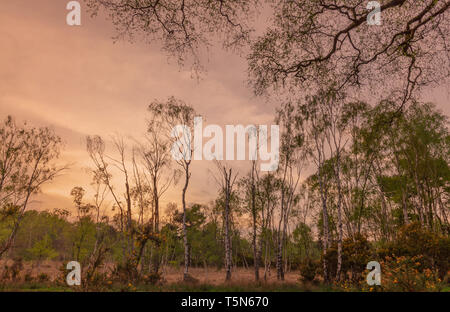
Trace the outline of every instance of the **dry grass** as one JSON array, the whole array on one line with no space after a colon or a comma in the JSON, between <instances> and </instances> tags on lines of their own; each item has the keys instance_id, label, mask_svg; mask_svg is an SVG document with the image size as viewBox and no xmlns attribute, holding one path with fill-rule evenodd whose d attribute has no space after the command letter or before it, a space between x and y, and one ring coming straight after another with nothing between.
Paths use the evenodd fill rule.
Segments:
<instances>
[{"instance_id":1,"label":"dry grass","mask_svg":"<svg viewBox=\"0 0 450 312\"><path fill-rule=\"evenodd\" d=\"M39 264L35 262L29 262L23 261L23 269L20 274L22 278L26 274L37 276L43 273L47 274L52 281L60 275L60 269L65 263L58 261L43 261ZM225 283L225 272L223 269L219 270L212 268L190 268L190 275L196 279L197 279L199 284L220 285ZM235 268L232 273L232 279L230 284L249 284L254 282L254 272L252 268L247 269L243 268ZM183 268L166 267L162 269L163 277L163 281L167 284L176 284L181 282L183 277ZM299 274L298 270L285 273L285 283L291 283L293 284L298 282ZM276 270L273 269L267 273L267 283L278 283L276 276ZM11 260L0 260L0 277L5 264L10 265L14 262ZM264 280L264 270L261 268L260 273L261 280Z\"/></svg>"},{"instance_id":2,"label":"dry grass","mask_svg":"<svg viewBox=\"0 0 450 312\"><path fill-rule=\"evenodd\" d=\"M190 275L198 280L199 284L222 285L225 281L225 270L217 270L213 268L206 269L202 268L190 268ZM233 270L231 284L235 283L240 284L248 284L255 281L253 269L237 268ZM183 269L167 268L163 270L163 280L169 284L174 284L182 281L183 273ZM294 271L285 274L285 283L298 283L299 273L300 272ZM276 271L274 270L268 272L267 279L267 283L278 283L276 276ZM260 270L260 274L261 280L263 280L264 270Z\"/></svg>"},{"instance_id":3,"label":"dry grass","mask_svg":"<svg viewBox=\"0 0 450 312\"><path fill-rule=\"evenodd\" d=\"M27 274L34 276L38 276L40 274L46 274L52 279L57 278L60 273L60 269L64 262L54 261L42 261L41 263L33 262L23 261L23 268L20 273L20 278ZM11 266L13 264L13 260L0 260L0 277L4 269L5 265Z\"/></svg>"}]
</instances>

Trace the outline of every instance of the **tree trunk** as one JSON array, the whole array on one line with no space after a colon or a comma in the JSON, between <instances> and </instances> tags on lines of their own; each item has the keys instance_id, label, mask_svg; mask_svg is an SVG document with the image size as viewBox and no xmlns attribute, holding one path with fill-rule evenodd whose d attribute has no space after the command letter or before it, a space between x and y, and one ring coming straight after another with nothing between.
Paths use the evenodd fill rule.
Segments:
<instances>
[{"instance_id":1,"label":"tree trunk","mask_svg":"<svg viewBox=\"0 0 450 312\"><path fill-rule=\"evenodd\" d=\"M256 200L256 193L254 175L254 171L252 171L252 181L251 192L252 201L251 205L252 205L253 228L253 235L252 239L253 247L254 265L255 277L255 281L259 281L260 277L259 276L259 260L258 256L257 235L257 226L256 222L257 222Z\"/></svg>"},{"instance_id":2,"label":"tree trunk","mask_svg":"<svg viewBox=\"0 0 450 312\"><path fill-rule=\"evenodd\" d=\"M14 239L19 227L20 222L23 217L29 200L32 194L31 185L31 181L28 186L27 195L24 202L22 206L22 210L20 211L16 221L15 220L14 226L11 232L11 233L5 243L0 248L0 260L4 254L10 249L13 243Z\"/></svg>"},{"instance_id":3,"label":"tree trunk","mask_svg":"<svg viewBox=\"0 0 450 312\"><path fill-rule=\"evenodd\" d=\"M226 281L232 280L231 279L231 275L232 263L231 259L232 255L231 256L230 236L229 211L230 213L229 200L230 200L229 195L229 191L228 187L229 183L227 179L226 184L227 184L226 188L225 201L225 261L226 277Z\"/></svg>"},{"instance_id":4,"label":"tree trunk","mask_svg":"<svg viewBox=\"0 0 450 312\"><path fill-rule=\"evenodd\" d=\"M159 233L159 198L158 193L156 175L153 179L154 195L153 193L154 199L154 210L153 219L153 230L155 233ZM154 250L154 253L152 252L152 256L150 261L152 262L152 273L156 274L159 272L160 264L160 253L159 246L156 244L152 244L152 251Z\"/></svg>"},{"instance_id":5,"label":"tree trunk","mask_svg":"<svg viewBox=\"0 0 450 312\"><path fill-rule=\"evenodd\" d=\"M267 277L269 269L269 265L270 259L269 260L270 254L270 245L269 238L266 238L265 241L265 259L264 276L264 280L267 281Z\"/></svg>"},{"instance_id":6,"label":"tree trunk","mask_svg":"<svg viewBox=\"0 0 450 312\"><path fill-rule=\"evenodd\" d=\"M402 205L403 211L404 223L407 224L409 223L408 216L407 208L406 197L406 191L403 191L402 189Z\"/></svg>"},{"instance_id":7,"label":"tree trunk","mask_svg":"<svg viewBox=\"0 0 450 312\"><path fill-rule=\"evenodd\" d=\"M184 259L185 263L184 272L184 280L187 280L189 276L189 249L187 233L186 220L186 192L188 187L190 175L189 172L189 163L187 163L185 167L185 184L183 188L182 194L183 216L183 230L184 252Z\"/></svg>"},{"instance_id":8,"label":"tree trunk","mask_svg":"<svg viewBox=\"0 0 450 312\"><path fill-rule=\"evenodd\" d=\"M286 193L286 184L287 166L289 162L286 158L284 168L283 178L281 186L281 197L280 204L281 202L280 218L278 226L277 254L276 264L277 270L277 280L284 280L283 259L283 245L285 228L282 229L281 227L286 217L285 213L286 205L286 199L285 201Z\"/></svg>"},{"instance_id":9,"label":"tree trunk","mask_svg":"<svg viewBox=\"0 0 450 312\"><path fill-rule=\"evenodd\" d=\"M342 263L342 247L343 233L342 214L341 210L342 198L342 194L340 176L340 156L338 151L337 155L336 164L336 174L338 193L337 213L338 215L338 241L337 262L336 281L339 281L340 279Z\"/></svg>"},{"instance_id":10,"label":"tree trunk","mask_svg":"<svg viewBox=\"0 0 450 312\"><path fill-rule=\"evenodd\" d=\"M321 197L322 205L323 228L323 264L324 282L327 283L329 282L328 270L328 266L326 258L327 250L329 246L329 234L328 221L327 202L327 197L325 193L324 181L323 181L321 164L319 164L319 181Z\"/></svg>"},{"instance_id":11,"label":"tree trunk","mask_svg":"<svg viewBox=\"0 0 450 312\"><path fill-rule=\"evenodd\" d=\"M154 202L154 231L157 233L159 233L159 198L157 184L157 179L155 175L153 178L153 186L154 194L153 192Z\"/></svg>"},{"instance_id":12,"label":"tree trunk","mask_svg":"<svg viewBox=\"0 0 450 312\"><path fill-rule=\"evenodd\" d=\"M283 248L283 240L281 235L279 235L277 250L277 264L276 262L277 270L277 279L280 280L284 280L283 258L282 256Z\"/></svg>"}]
</instances>

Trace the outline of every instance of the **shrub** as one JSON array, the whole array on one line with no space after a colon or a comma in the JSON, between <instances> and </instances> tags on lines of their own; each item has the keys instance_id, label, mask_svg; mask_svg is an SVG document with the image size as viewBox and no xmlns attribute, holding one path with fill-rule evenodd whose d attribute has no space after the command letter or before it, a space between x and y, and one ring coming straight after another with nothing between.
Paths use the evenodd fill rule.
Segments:
<instances>
[{"instance_id":1,"label":"shrub","mask_svg":"<svg viewBox=\"0 0 450 312\"><path fill-rule=\"evenodd\" d=\"M118 263L114 268L111 273L111 279L118 282L123 284L127 284L135 281L138 280L139 274L137 270L135 265L133 264L132 260L128 261L124 262L126 263Z\"/></svg>"},{"instance_id":2,"label":"shrub","mask_svg":"<svg viewBox=\"0 0 450 312\"><path fill-rule=\"evenodd\" d=\"M31 272L27 272L24 277L24 281L27 282L34 282L35 278L32 274Z\"/></svg>"},{"instance_id":3,"label":"shrub","mask_svg":"<svg viewBox=\"0 0 450 312\"><path fill-rule=\"evenodd\" d=\"M409 257L422 256L422 264L423 268L428 268L433 271L437 271L437 272L441 280L446 275L450 267L449 258L450 260L450 238L432 232L424 228L417 222L413 222L401 228L395 242L390 243L378 250L379 258L384 259L387 257L402 256Z\"/></svg>"},{"instance_id":4,"label":"shrub","mask_svg":"<svg viewBox=\"0 0 450 312\"><path fill-rule=\"evenodd\" d=\"M315 261L311 259L308 258L306 259L300 263L300 270L301 280L304 281L310 282L314 280L316 276L317 272L320 267L320 263L319 261Z\"/></svg>"},{"instance_id":5,"label":"shrub","mask_svg":"<svg viewBox=\"0 0 450 312\"><path fill-rule=\"evenodd\" d=\"M354 238L347 238L343 243L343 266L342 271L345 277L346 273L351 271L351 276L352 280L356 280L366 268L368 262L375 260L376 255L366 237L360 234L356 234Z\"/></svg>"},{"instance_id":6,"label":"shrub","mask_svg":"<svg viewBox=\"0 0 450 312\"><path fill-rule=\"evenodd\" d=\"M3 272L1 278L3 280L8 281L6 280L16 281L20 278L20 274L23 269L23 265L22 258L15 258L12 263L9 267L6 263L4 266Z\"/></svg>"},{"instance_id":7,"label":"shrub","mask_svg":"<svg viewBox=\"0 0 450 312\"><path fill-rule=\"evenodd\" d=\"M89 280L85 275L81 283L84 290L95 291L102 291L109 287L109 280L108 275L107 273L99 272L94 272L89 278Z\"/></svg>"},{"instance_id":8,"label":"shrub","mask_svg":"<svg viewBox=\"0 0 450 312\"><path fill-rule=\"evenodd\" d=\"M50 278L48 274L44 273L40 273L37 278L39 282L44 283L50 281Z\"/></svg>"},{"instance_id":9,"label":"shrub","mask_svg":"<svg viewBox=\"0 0 450 312\"><path fill-rule=\"evenodd\" d=\"M145 275L144 275L142 279L145 284L150 285L155 285L161 281L162 279L162 274L158 272L159 273L152 273Z\"/></svg>"},{"instance_id":10,"label":"shrub","mask_svg":"<svg viewBox=\"0 0 450 312\"><path fill-rule=\"evenodd\" d=\"M342 246L342 256L341 275L344 280L348 279L350 274L351 280L356 281L360 278L361 274L365 269L368 262L376 259L376 255L372 247L365 236L357 233L354 237L350 237L344 240ZM328 266L329 278L335 278L337 270L337 244L335 241L332 246L327 251L326 258L328 262Z\"/></svg>"},{"instance_id":11,"label":"shrub","mask_svg":"<svg viewBox=\"0 0 450 312\"><path fill-rule=\"evenodd\" d=\"M381 289L384 291L406 291L410 292L425 291L439 291L443 289L445 285L438 275L437 272L432 270L424 265L424 257L420 255L418 256L408 257L404 256L394 257L387 257L385 261L380 262L382 269L382 280Z\"/></svg>"}]
</instances>

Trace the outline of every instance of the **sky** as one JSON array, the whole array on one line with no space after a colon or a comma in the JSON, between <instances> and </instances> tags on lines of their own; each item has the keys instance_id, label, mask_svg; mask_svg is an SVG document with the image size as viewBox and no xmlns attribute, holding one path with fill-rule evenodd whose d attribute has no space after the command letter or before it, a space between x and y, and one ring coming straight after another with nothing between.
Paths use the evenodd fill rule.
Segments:
<instances>
[{"instance_id":1,"label":"sky","mask_svg":"<svg viewBox=\"0 0 450 312\"><path fill-rule=\"evenodd\" d=\"M171 96L182 99L193 106L206 119L204 124L257 124L272 124L274 107L265 100L255 97L247 86L245 60L234 54L216 50L204 61L208 71L199 79L194 78L190 69L180 68L175 60L169 60L157 45L121 41L113 43L114 30L110 22L101 16L93 20L83 8L81 26L67 26L66 21L66 1L61 0L15 1L0 1L0 11L0 117L13 116L19 121L28 121L31 125L52 127L62 138L65 144L61 160L70 163L70 169L45 188L34 202L35 209L71 208L70 190L75 186L81 186L89 191L90 175L87 169L92 166L85 148L85 136L98 134L107 139L116 134L132 138L139 138L146 130L147 107L154 99L163 100ZM188 197L189 202L207 203L216 196L218 187L210 173L216 169L211 162L203 161L194 162L192 167L193 175ZM170 201L180 202L180 183L170 190L162 201L163 206Z\"/></svg>"},{"instance_id":2,"label":"sky","mask_svg":"<svg viewBox=\"0 0 450 312\"><path fill-rule=\"evenodd\" d=\"M245 59L215 47L203 62L207 70L200 80L193 78L189 68L180 68L175 60L169 60L156 44L151 45L139 42L113 41L114 31L112 24L102 16L92 19L82 6L82 26L67 26L66 21L66 0L0 0L0 119L12 114L18 122L27 120L31 125L52 127L65 143L61 161L70 164L70 169L44 188L32 205L37 209L49 209L56 208L73 209L69 191L75 186L82 186L88 190L91 179L87 169L92 166L85 148L86 135L101 135L104 139L116 134L131 138L139 138L146 131L147 105L155 99L163 100L170 96L182 99L193 106L207 120L207 124L272 125L276 104L266 99L255 97L246 83L247 77ZM193 162L193 174L188 195L188 202L207 203L217 195L218 186L209 173L215 170L213 163L206 161ZM439 108L450 116L449 93L443 86L426 92L425 99L436 102ZM180 183L171 189L162 200L163 207L168 202L180 202L182 184Z\"/></svg>"}]
</instances>

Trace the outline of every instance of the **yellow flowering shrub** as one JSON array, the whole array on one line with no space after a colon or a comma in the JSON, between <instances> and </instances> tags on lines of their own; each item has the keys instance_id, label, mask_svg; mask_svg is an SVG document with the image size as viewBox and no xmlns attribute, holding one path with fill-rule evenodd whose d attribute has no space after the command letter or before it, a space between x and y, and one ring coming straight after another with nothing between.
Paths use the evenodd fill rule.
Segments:
<instances>
[{"instance_id":1,"label":"yellow flowering shrub","mask_svg":"<svg viewBox=\"0 0 450 312\"><path fill-rule=\"evenodd\" d=\"M382 270L380 289L384 291L400 291L404 292L433 291L440 291L445 288L445 284L439 277L437 271L427 268L424 264L424 258L421 254L417 256L410 257L402 256L386 257L385 261L380 262Z\"/></svg>"}]
</instances>

